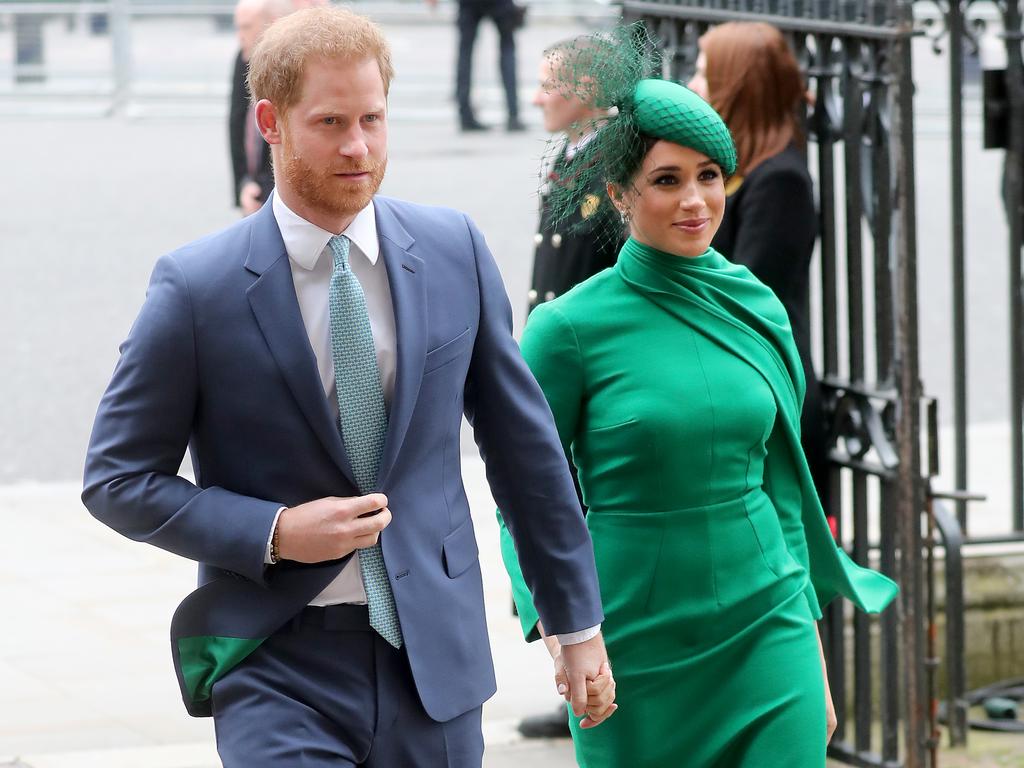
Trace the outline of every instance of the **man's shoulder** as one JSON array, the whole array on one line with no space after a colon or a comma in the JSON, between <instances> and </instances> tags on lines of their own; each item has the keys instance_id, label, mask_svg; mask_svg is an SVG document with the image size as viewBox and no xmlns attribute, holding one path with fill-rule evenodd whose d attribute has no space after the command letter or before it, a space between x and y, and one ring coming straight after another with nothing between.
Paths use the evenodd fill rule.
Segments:
<instances>
[{"instance_id":1,"label":"man's shoulder","mask_svg":"<svg viewBox=\"0 0 1024 768\"><path fill-rule=\"evenodd\" d=\"M231 269L243 264L248 253L252 234L253 217L249 216L219 230L182 245L168 253L165 257L175 262L187 276L201 276Z\"/></svg>"},{"instance_id":2,"label":"man's shoulder","mask_svg":"<svg viewBox=\"0 0 1024 768\"><path fill-rule=\"evenodd\" d=\"M427 205L385 196L374 196L374 206L385 215L389 214L399 221L413 235L417 234L415 230L438 227L460 229L466 233L469 216L464 212L448 207Z\"/></svg>"}]
</instances>

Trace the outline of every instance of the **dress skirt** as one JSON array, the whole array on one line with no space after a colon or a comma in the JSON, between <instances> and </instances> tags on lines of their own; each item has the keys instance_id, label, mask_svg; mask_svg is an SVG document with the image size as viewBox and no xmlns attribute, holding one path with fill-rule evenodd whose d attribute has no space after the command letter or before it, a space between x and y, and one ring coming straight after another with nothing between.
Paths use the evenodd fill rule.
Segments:
<instances>
[{"instance_id":1,"label":"dress skirt","mask_svg":"<svg viewBox=\"0 0 1024 768\"><path fill-rule=\"evenodd\" d=\"M602 628L617 685L618 712L601 726L584 730L570 717L578 763L585 768L821 768L825 761L826 733L823 678L812 613L805 597L806 572L788 553L776 513L768 496L758 488L735 500L696 508L662 511L612 511L594 508L587 518L593 538L606 618Z\"/></svg>"}]
</instances>

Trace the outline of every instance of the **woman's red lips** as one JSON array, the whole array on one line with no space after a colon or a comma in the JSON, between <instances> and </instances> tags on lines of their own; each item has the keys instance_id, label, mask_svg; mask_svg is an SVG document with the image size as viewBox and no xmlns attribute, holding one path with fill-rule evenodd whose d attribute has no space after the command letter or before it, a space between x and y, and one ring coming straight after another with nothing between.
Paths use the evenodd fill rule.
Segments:
<instances>
[{"instance_id":1,"label":"woman's red lips","mask_svg":"<svg viewBox=\"0 0 1024 768\"><path fill-rule=\"evenodd\" d=\"M703 228L710 222L710 218L698 218L674 222L672 226L688 231L697 231Z\"/></svg>"}]
</instances>

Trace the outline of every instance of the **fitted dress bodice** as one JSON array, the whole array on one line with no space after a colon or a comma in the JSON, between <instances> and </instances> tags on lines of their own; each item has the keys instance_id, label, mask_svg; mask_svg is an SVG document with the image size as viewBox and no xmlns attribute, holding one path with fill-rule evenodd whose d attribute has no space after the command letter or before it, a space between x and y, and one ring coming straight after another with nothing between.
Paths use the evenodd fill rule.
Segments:
<instances>
[{"instance_id":1,"label":"fitted dress bodice","mask_svg":"<svg viewBox=\"0 0 1024 768\"><path fill-rule=\"evenodd\" d=\"M617 328L613 310L587 329L587 369L608 372L588 382L572 449L586 503L595 514L605 510L661 511L686 509L735 499L762 486L766 444L778 413L771 388L754 367L696 329L664 313L652 313L643 327ZM608 365L612 357L621 358L621 344L638 350L635 366ZM644 295L623 295L623 303L647 302ZM622 307L632 315L635 309Z\"/></svg>"}]
</instances>

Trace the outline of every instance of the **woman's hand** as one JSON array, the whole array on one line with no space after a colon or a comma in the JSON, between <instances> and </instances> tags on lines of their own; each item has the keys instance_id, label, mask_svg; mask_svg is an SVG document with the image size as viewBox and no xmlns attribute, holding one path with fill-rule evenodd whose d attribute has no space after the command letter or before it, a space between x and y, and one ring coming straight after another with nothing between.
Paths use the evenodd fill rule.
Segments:
<instances>
[{"instance_id":1,"label":"woman's hand","mask_svg":"<svg viewBox=\"0 0 1024 768\"><path fill-rule=\"evenodd\" d=\"M830 742L835 731L837 729L838 723L833 701L830 692L826 678L825 693L826 715L826 743Z\"/></svg>"},{"instance_id":2,"label":"woman's hand","mask_svg":"<svg viewBox=\"0 0 1024 768\"><path fill-rule=\"evenodd\" d=\"M815 629L818 642L823 678L825 699L826 721L826 743L830 742L835 731L838 725L837 717L831 693L822 645L820 637L820 633L815 624Z\"/></svg>"}]
</instances>

